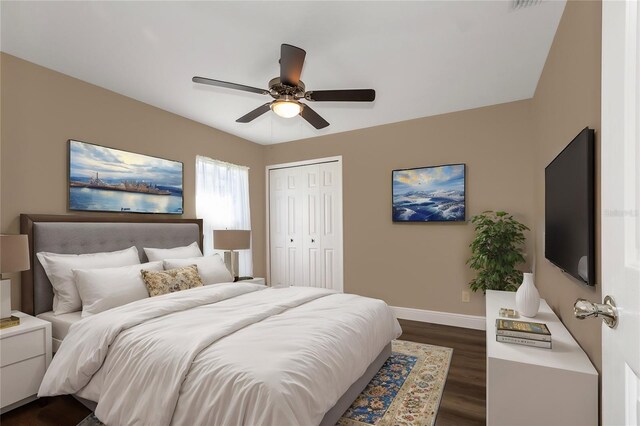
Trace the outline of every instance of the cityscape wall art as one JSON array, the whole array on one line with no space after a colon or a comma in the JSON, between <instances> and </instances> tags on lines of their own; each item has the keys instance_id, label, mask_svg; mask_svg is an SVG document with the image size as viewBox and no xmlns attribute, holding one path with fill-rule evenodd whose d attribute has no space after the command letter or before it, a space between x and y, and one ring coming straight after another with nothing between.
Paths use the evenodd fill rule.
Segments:
<instances>
[{"instance_id":1,"label":"cityscape wall art","mask_svg":"<svg viewBox=\"0 0 640 426\"><path fill-rule=\"evenodd\" d=\"M465 164L446 165L397 170L392 171L392 218L394 222L424 222L465 221L465 178L466 168Z\"/></svg>"},{"instance_id":2,"label":"cityscape wall art","mask_svg":"<svg viewBox=\"0 0 640 426\"><path fill-rule=\"evenodd\" d=\"M145 155L133 153L69 139L69 210L112 212L171 214L179 215L183 214L183 163Z\"/></svg>"}]
</instances>

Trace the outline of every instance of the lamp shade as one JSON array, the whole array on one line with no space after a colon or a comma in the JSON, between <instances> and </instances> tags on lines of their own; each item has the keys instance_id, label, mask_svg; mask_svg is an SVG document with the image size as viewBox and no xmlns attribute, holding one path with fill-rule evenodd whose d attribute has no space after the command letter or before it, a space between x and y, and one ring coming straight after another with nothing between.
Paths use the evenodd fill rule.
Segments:
<instances>
[{"instance_id":1,"label":"lamp shade","mask_svg":"<svg viewBox=\"0 0 640 426\"><path fill-rule=\"evenodd\" d=\"M29 249L28 236L26 235L8 235L2 234L0 237L0 273L7 273L25 271L30 269Z\"/></svg>"},{"instance_id":2,"label":"lamp shade","mask_svg":"<svg viewBox=\"0 0 640 426\"><path fill-rule=\"evenodd\" d=\"M250 238L251 230L213 230L214 238L214 248L221 250L241 250L250 248Z\"/></svg>"}]
</instances>

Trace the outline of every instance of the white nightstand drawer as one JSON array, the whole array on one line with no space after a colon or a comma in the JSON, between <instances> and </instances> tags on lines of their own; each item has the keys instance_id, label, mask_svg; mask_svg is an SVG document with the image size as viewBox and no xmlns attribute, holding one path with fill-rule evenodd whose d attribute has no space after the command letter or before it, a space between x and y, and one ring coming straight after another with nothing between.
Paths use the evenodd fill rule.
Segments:
<instances>
[{"instance_id":1,"label":"white nightstand drawer","mask_svg":"<svg viewBox=\"0 0 640 426\"><path fill-rule=\"evenodd\" d=\"M0 367L4 367L13 363L45 353L45 328L39 329L0 339ZM3 378L3 383L5 382Z\"/></svg>"},{"instance_id":2,"label":"white nightstand drawer","mask_svg":"<svg viewBox=\"0 0 640 426\"><path fill-rule=\"evenodd\" d=\"M46 359L44 353L43 355L0 368L0 405L4 407L36 394L39 388L46 369Z\"/></svg>"}]
</instances>

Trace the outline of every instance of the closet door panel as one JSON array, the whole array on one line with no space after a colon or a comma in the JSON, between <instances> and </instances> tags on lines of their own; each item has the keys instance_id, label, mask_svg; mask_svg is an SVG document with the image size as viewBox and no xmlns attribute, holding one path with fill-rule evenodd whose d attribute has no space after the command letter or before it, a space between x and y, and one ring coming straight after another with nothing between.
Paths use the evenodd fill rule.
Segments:
<instances>
[{"instance_id":1,"label":"closet door panel","mask_svg":"<svg viewBox=\"0 0 640 426\"><path fill-rule=\"evenodd\" d=\"M286 277L285 281L287 286L298 285L303 285L303 269L302 265L303 245L303 228L302 224L303 214L303 196L304 192L303 181L303 172L298 168L285 169L287 174L286 200L286 211L284 215L286 219L286 232L285 245L287 249L286 270Z\"/></svg>"},{"instance_id":2,"label":"closet door panel","mask_svg":"<svg viewBox=\"0 0 640 426\"><path fill-rule=\"evenodd\" d=\"M319 188L320 170L319 165L301 166L303 189L303 280L304 286L322 287L320 266L322 263L320 258L321 254L320 247L320 231L321 227L320 218L320 210L321 204Z\"/></svg>"},{"instance_id":3,"label":"closet door panel","mask_svg":"<svg viewBox=\"0 0 640 426\"><path fill-rule=\"evenodd\" d=\"M343 287L342 278L342 243L341 239L342 231L342 186L340 168L339 163L327 163L320 165L321 230L320 241L323 263L321 281L323 287L342 291Z\"/></svg>"},{"instance_id":4,"label":"closet door panel","mask_svg":"<svg viewBox=\"0 0 640 426\"><path fill-rule=\"evenodd\" d=\"M270 203L269 207L270 221L270 277L272 286L286 286L286 247L285 243L287 234L286 207L286 185L287 173L282 170L272 170L270 173Z\"/></svg>"}]
</instances>

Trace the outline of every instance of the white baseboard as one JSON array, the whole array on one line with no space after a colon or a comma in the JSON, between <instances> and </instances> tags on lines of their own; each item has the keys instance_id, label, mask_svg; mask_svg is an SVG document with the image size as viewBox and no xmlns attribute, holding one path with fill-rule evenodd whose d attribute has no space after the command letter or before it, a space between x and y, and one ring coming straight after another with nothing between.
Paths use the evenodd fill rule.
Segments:
<instances>
[{"instance_id":1,"label":"white baseboard","mask_svg":"<svg viewBox=\"0 0 640 426\"><path fill-rule=\"evenodd\" d=\"M472 329L481 330L485 330L486 326L485 317L471 315L434 311L418 309L414 308L396 307L391 306L397 318L402 319L445 325Z\"/></svg>"}]
</instances>

